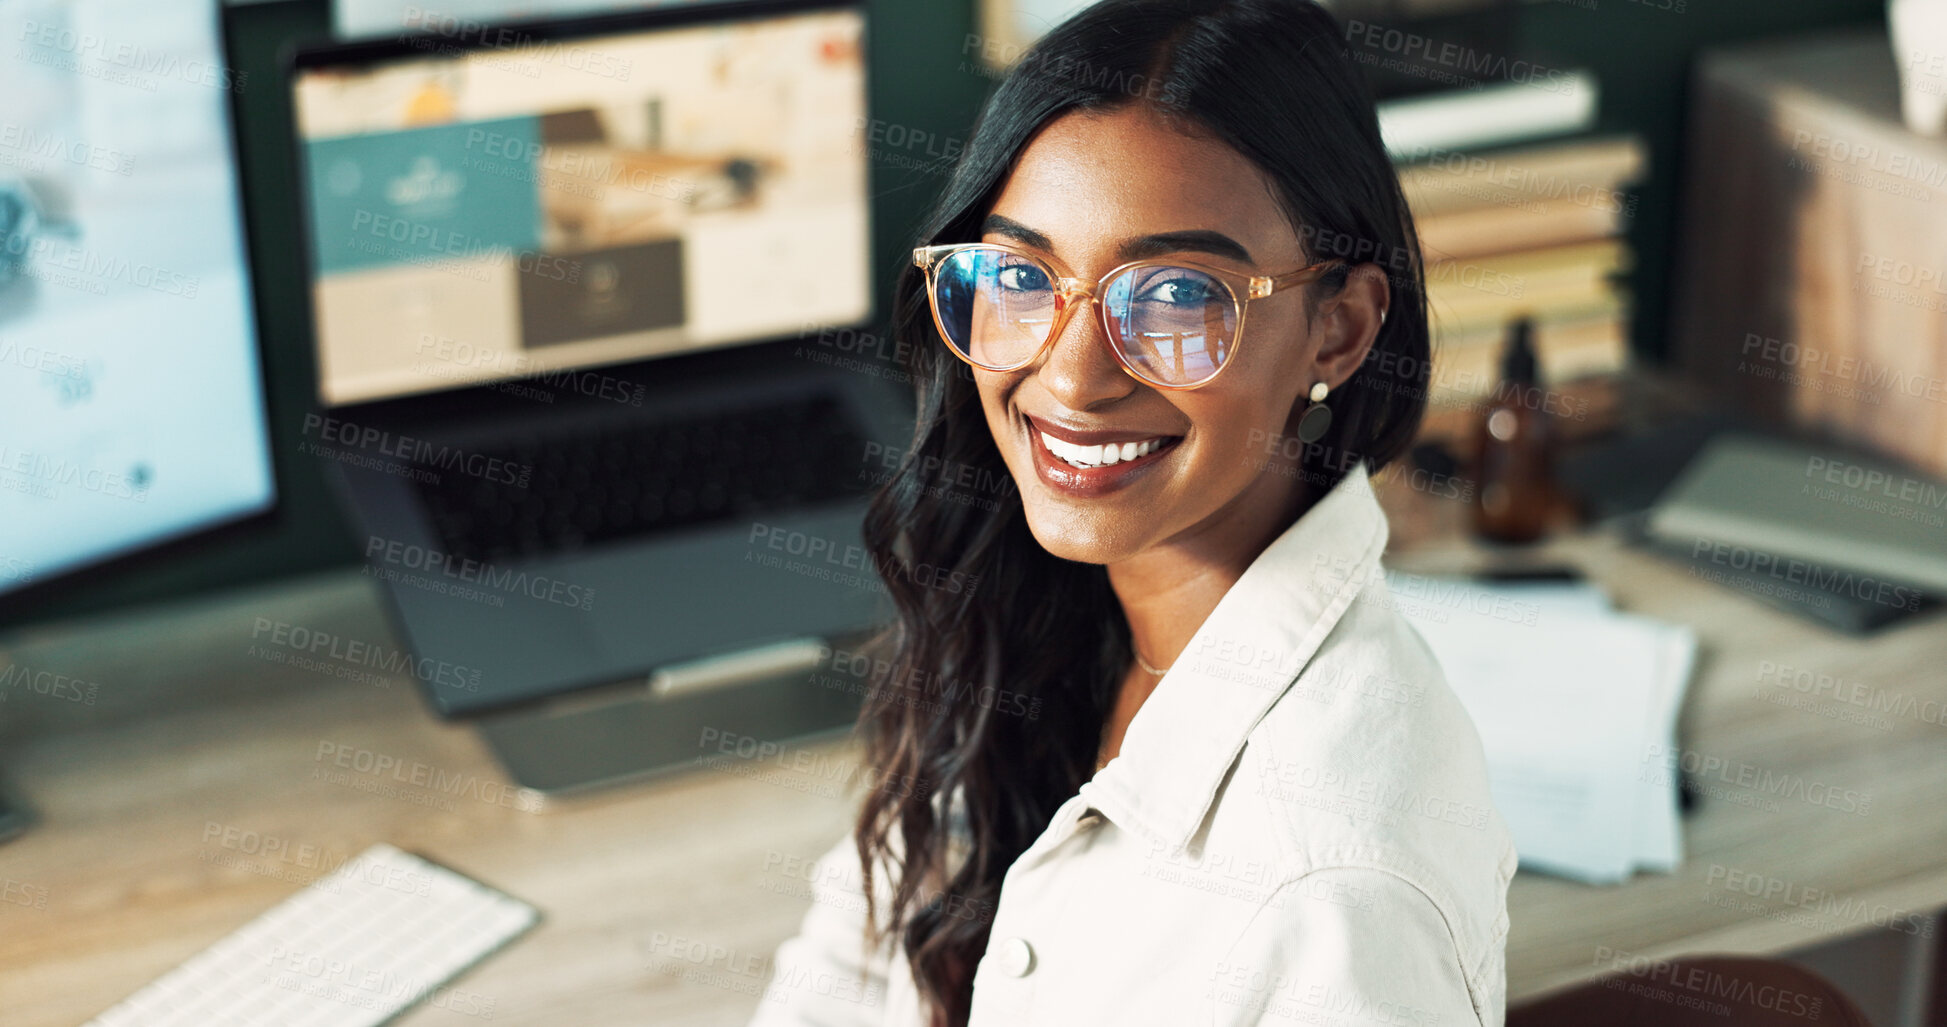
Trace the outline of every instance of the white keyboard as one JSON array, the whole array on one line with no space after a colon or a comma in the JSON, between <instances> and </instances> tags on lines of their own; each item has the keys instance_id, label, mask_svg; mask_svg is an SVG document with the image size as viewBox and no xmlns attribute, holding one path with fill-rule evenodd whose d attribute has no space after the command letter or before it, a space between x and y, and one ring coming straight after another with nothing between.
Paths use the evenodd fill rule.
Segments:
<instances>
[{"instance_id":1,"label":"white keyboard","mask_svg":"<svg viewBox=\"0 0 1947 1027\"><path fill-rule=\"evenodd\" d=\"M257 1027L377 1027L534 925L540 916L534 907L389 845L372 847L89 1022L85 1027ZM452 992L442 996L460 1011L491 1014L491 1000L468 995L466 1010Z\"/></svg>"}]
</instances>

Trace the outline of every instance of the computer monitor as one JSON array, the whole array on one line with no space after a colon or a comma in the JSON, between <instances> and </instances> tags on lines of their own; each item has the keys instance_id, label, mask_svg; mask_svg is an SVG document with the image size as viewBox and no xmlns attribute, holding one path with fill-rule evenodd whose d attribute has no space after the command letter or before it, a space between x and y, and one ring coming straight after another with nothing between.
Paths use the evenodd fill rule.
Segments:
<instances>
[{"instance_id":1,"label":"computer monitor","mask_svg":"<svg viewBox=\"0 0 1947 1027\"><path fill-rule=\"evenodd\" d=\"M364 403L527 377L560 379L583 369L789 336L808 323L850 325L869 317L871 303L868 168L858 129L865 115L864 16L854 3L776 2L661 10L569 22L487 28L456 21L401 39L299 52L292 91L305 180L320 400L328 406Z\"/></svg>"},{"instance_id":2,"label":"computer monitor","mask_svg":"<svg viewBox=\"0 0 1947 1027\"><path fill-rule=\"evenodd\" d=\"M242 234L230 103L233 80L222 58L217 2L158 5L145 0L29 0L11 7L6 58L0 61L0 600L12 608L78 571L266 512L276 501L250 278Z\"/></svg>"}]
</instances>

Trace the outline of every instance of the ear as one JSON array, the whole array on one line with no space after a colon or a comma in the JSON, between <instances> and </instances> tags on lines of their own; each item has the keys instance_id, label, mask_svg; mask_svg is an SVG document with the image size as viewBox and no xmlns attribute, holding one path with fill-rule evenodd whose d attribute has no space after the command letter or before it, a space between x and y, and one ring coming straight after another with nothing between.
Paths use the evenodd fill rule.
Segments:
<instances>
[{"instance_id":1,"label":"ear","mask_svg":"<svg viewBox=\"0 0 1947 1027\"><path fill-rule=\"evenodd\" d=\"M1311 369L1313 381L1322 381L1335 390L1351 377L1365 359L1377 336L1391 304L1390 285L1384 272L1377 264L1365 263L1354 266L1340 291L1321 305L1313 320L1313 331L1319 335L1320 344Z\"/></svg>"}]
</instances>

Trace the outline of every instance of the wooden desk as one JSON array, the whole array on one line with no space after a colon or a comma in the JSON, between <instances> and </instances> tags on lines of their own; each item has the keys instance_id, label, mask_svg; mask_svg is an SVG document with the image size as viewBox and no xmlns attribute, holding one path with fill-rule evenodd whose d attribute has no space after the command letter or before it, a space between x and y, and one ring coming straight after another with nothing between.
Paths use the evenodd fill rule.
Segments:
<instances>
[{"instance_id":1,"label":"wooden desk","mask_svg":"<svg viewBox=\"0 0 1947 1027\"><path fill-rule=\"evenodd\" d=\"M1706 952L1772 955L1874 930L1876 913L1911 913L1906 926L1947 904L1947 820L1940 807L1947 775L1947 614L1937 610L1865 639L1844 636L1784 613L1601 535L1569 537L1546 547L1546 553L1579 567L1608 590L1619 608L1695 627L1701 647L1678 729L1683 762L1724 761L1701 780L1707 791L1683 823L1684 864L1672 875L1640 874L1623 886L1601 888L1523 872L1510 890L1509 993L1511 1001L1552 991L1614 970L1607 953L1658 958ZM1901 700L1902 716L1821 698L1817 711L1780 704L1802 694L1779 685L1777 667L1822 674ZM1478 553L1448 549L1405 554L1391 565L1428 573L1480 566ZM1768 901L1727 887L1728 883L1774 890ZM1834 718L1834 713L1884 718L1881 724ZM1832 802L1859 810L1851 812L1814 802L1836 792Z\"/></svg>"},{"instance_id":2,"label":"wooden desk","mask_svg":"<svg viewBox=\"0 0 1947 1027\"><path fill-rule=\"evenodd\" d=\"M846 831L853 801L830 782L854 753L843 743L805 749L812 769L744 762L566 800L532 813L500 802L498 770L468 728L434 723L408 680L352 681L266 660L263 622L282 622L361 641L393 644L366 579L349 573L17 639L11 657L99 685L95 706L16 690L0 711L15 740L4 745L6 771L41 810L42 825L0 851L0 1011L16 1027L71 1027L250 920L316 874L302 853L338 861L381 839L424 854L541 906L546 923L454 984L462 1001L418 1008L401 1021L414 1026L480 1022L468 1007L506 1025L737 1024L756 1006L771 949L793 931L809 900L801 868ZM1947 725L1902 715L1881 729L1776 704L1753 692L1764 662L1838 676L1923 703L1947 703L1947 616L1937 612L1867 640L1845 639L1595 536L1565 538L1550 550L1610 588L1621 607L1696 625L1705 644L1682 724L1686 748L1872 797L1864 816L1780 796L1775 811L1738 803L1764 794L1725 783L1686 822L1686 863L1679 872L1599 889L1522 873L1510 894L1509 995L1521 998L1603 973L1602 949L1652 957L1702 951L1772 953L1875 928L1870 917L1774 905L1759 913L1723 905L1725 868L1837 893L1853 909L1931 910L1947 904L1947 820L1938 805L1947 771ZM1422 572L1467 566L1476 556L1452 547L1403 553L1394 564ZM709 974L671 955L672 936L724 947L731 956ZM374 774L336 766L341 750L430 768ZM250 855L247 833L281 840L283 856ZM448 790L411 782L413 773L444 774Z\"/></svg>"}]
</instances>

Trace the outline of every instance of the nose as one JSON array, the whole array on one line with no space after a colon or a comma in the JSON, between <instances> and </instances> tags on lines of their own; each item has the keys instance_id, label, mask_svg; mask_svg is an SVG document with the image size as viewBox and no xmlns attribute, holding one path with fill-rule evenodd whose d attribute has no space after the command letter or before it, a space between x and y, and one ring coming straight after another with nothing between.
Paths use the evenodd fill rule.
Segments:
<instances>
[{"instance_id":1,"label":"nose","mask_svg":"<svg viewBox=\"0 0 1947 1027\"><path fill-rule=\"evenodd\" d=\"M1102 327L1099 301L1086 286L1064 281L1061 294L1063 305L1057 319L1057 334L1045 351L1034 373L1043 390L1072 410L1098 409L1128 395L1140 386L1125 372L1109 348L1113 344Z\"/></svg>"}]
</instances>

